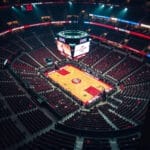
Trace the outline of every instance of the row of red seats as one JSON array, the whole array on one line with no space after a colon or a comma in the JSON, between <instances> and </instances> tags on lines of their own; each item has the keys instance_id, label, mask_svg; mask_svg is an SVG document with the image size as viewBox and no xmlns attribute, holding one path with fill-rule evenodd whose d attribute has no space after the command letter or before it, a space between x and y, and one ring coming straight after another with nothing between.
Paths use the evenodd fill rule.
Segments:
<instances>
[{"instance_id":1,"label":"row of red seats","mask_svg":"<svg viewBox=\"0 0 150 150\"><path fill-rule=\"evenodd\" d=\"M76 137L74 136L63 133L58 132L58 131L51 130L47 132L42 134L39 136L38 136L32 141L27 144L24 145L17 149L20 150L32 150L33 148L39 150L59 150L57 149L62 150L73 150L74 148Z\"/></svg>"},{"instance_id":2,"label":"row of red seats","mask_svg":"<svg viewBox=\"0 0 150 150\"><path fill-rule=\"evenodd\" d=\"M117 52L111 51L113 52L111 52L105 57L94 66L97 70L103 73L105 72L112 67L117 63L122 60L124 56L121 54Z\"/></svg>"},{"instance_id":3,"label":"row of red seats","mask_svg":"<svg viewBox=\"0 0 150 150\"><path fill-rule=\"evenodd\" d=\"M0 121L0 136L1 134L0 139L0 149L1 149L5 150L3 149L12 148L10 147L18 143L25 138L24 132L23 134L16 126L14 122L10 119L5 119L7 120Z\"/></svg>"},{"instance_id":4,"label":"row of red seats","mask_svg":"<svg viewBox=\"0 0 150 150\"><path fill-rule=\"evenodd\" d=\"M47 117L43 112L38 109L36 110L35 110L19 115L18 116L18 117L22 123L27 129L31 134L35 133L41 130L46 128L47 127L52 124L52 120Z\"/></svg>"},{"instance_id":5,"label":"row of red seats","mask_svg":"<svg viewBox=\"0 0 150 150\"><path fill-rule=\"evenodd\" d=\"M65 125L70 127L73 128L81 130L98 131L113 131L113 129L105 120L98 112L97 109L93 109L95 110L90 110L89 112L83 111L76 113L75 115L64 122Z\"/></svg>"},{"instance_id":6,"label":"row of red seats","mask_svg":"<svg viewBox=\"0 0 150 150\"><path fill-rule=\"evenodd\" d=\"M145 83L149 81L150 81L150 67L146 65L145 65L133 74L130 75L132 76L130 76L125 80L123 82L124 86L132 84L136 84L145 82Z\"/></svg>"},{"instance_id":7,"label":"row of red seats","mask_svg":"<svg viewBox=\"0 0 150 150\"><path fill-rule=\"evenodd\" d=\"M90 65L89 66L93 65L98 61L104 57L109 51L109 49L104 47L99 46L99 47L94 48L96 49L92 49L92 52L88 54L86 54L88 55L84 57L86 57L83 62L86 64Z\"/></svg>"},{"instance_id":8,"label":"row of red seats","mask_svg":"<svg viewBox=\"0 0 150 150\"><path fill-rule=\"evenodd\" d=\"M63 117L72 112L73 112L79 108L79 106L72 101L64 95L64 94L57 90L56 90L46 93L41 94L46 98L49 105L59 116Z\"/></svg>"},{"instance_id":9,"label":"row of red seats","mask_svg":"<svg viewBox=\"0 0 150 150\"><path fill-rule=\"evenodd\" d=\"M130 57L126 57L126 59L111 70L106 74L108 75L119 81L124 77L131 73L132 71L136 69L142 65L142 63Z\"/></svg>"}]
</instances>

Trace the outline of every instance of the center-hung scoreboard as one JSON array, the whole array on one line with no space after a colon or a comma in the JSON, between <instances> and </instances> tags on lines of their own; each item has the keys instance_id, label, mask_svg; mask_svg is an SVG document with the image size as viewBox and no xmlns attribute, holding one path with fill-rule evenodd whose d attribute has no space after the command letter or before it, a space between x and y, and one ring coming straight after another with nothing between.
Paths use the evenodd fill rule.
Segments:
<instances>
[{"instance_id":1,"label":"center-hung scoreboard","mask_svg":"<svg viewBox=\"0 0 150 150\"><path fill-rule=\"evenodd\" d=\"M57 34L56 41L58 51L63 55L67 57L72 59L73 58L77 58L81 57L85 55L89 52L90 48L90 39L88 33L83 31L77 30L64 30L66 31L62 31Z\"/></svg>"}]
</instances>

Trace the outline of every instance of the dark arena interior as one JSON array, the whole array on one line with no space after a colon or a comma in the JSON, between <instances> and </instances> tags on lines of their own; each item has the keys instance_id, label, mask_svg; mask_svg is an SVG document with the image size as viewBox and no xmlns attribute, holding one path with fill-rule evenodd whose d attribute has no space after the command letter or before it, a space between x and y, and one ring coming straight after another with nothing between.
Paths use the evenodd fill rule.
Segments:
<instances>
[{"instance_id":1,"label":"dark arena interior","mask_svg":"<svg viewBox=\"0 0 150 150\"><path fill-rule=\"evenodd\" d=\"M148 0L1 0L0 3L0 150L150 150L149 121L150 79L150 3Z\"/></svg>"}]
</instances>

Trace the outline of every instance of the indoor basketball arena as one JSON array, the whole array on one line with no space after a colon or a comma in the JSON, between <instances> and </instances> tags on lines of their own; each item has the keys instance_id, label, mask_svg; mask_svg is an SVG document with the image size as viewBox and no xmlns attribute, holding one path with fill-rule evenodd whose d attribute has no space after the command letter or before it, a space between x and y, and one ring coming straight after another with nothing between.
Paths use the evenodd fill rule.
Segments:
<instances>
[{"instance_id":1,"label":"indoor basketball arena","mask_svg":"<svg viewBox=\"0 0 150 150\"><path fill-rule=\"evenodd\" d=\"M1 0L0 3L0 150L150 150L149 121L150 79L150 4L149 0Z\"/></svg>"}]
</instances>

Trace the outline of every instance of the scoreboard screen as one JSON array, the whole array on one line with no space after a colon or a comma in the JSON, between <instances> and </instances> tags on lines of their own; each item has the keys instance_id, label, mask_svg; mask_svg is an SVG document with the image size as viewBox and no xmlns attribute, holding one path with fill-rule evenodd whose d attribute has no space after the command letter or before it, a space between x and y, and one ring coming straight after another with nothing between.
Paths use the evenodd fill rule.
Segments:
<instances>
[{"instance_id":1,"label":"scoreboard screen","mask_svg":"<svg viewBox=\"0 0 150 150\"><path fill-rule=\"evenodd\" d=\"M57 40L57 48L60 52L61 54L67 56L67 57L71 57L71 48L69 44L66 44Z\"/></svg>"},{"instance_id":2,"label":"scoreboard screen","mask_svg":"<svg viewBox=\"0 0 150 150\"><path fill-rule=\"evenodd\" d=\"M75 46L74 54L74 58L75 57L85 54L89 52L90 42L84 42L86 43L79 44Z\"/></svg>"},{"instance_id":3,"label":"scoreboard screen","mask_svg":"<svg viewBox=\"0 0 150 150\"><path fill-rule=\"evenodd\" d=\"M63 30L65 31L60 31L55 38L58 51L62 54L60 55L64 55L64 56L69 58L72 59L74 58L77 59L83 56L89 52L90 42L91 41L87 32L78 30Z\"/></svg>"}]
</instances>

